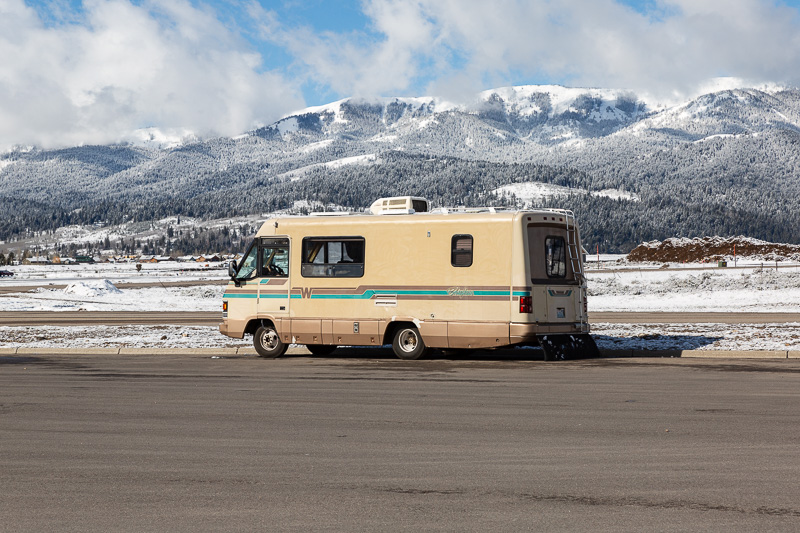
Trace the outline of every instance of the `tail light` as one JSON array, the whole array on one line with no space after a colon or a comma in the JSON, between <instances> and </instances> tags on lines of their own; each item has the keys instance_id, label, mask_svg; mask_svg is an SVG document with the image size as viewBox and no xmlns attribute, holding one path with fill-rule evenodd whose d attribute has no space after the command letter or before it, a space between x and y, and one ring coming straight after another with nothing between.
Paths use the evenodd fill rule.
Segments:
<instances>
[{"instance_id":1,"label":"tail light","mask_svg":"<svg viewBox=\"0 0 800 533\"><path fill-rule=\"evenodd\" d=\"M519 313L532 313L532 296L520 296L520 302Z\"/></svg>"}]
</instances>

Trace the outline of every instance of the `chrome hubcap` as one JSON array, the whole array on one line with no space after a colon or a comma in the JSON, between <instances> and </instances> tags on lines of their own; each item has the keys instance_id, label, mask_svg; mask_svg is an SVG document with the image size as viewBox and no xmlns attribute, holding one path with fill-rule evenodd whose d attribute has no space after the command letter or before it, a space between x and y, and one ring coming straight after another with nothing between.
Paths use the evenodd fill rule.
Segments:
<instances>
[{"instance_id":1,"label":"chrome hubcap","mask_svg":"<svg viewBox=\"0 0 800 533\"><path fill-rule=\"evenodd\" d=\"M416 349L418 342L417 335L413 331L407 330L402 333L400 337L400 348L405 352L412 352Z\"/></svg>"},{"instance_id":2,"label":"chrome hubcap","mask_svg":"<svg viewBox=\"0 0 800 533\"><path fill-rule=\"evenodd\" d=\"M266 349L271 350L276 349L279 343L279 338L274 330L267 330L262 335L262 344Z\"/></svg>"}]
</instances>

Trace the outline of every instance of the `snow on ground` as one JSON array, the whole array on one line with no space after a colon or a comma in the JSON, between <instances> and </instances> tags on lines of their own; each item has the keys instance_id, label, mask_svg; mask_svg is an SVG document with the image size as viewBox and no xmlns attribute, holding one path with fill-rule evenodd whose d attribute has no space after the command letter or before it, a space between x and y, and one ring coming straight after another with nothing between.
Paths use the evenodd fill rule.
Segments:
<instances>
[{"instance_id":1,"label":"snow on ground","mask_svg":"<svg viewBox=\"0 0 800 533\"><path fill-rule=\"evenodd\" d=\"M779 268L757 265L741 268L712 268L707 265L674 265L679 268L668 270L652 265L619 264L614 268L588 270L589 292L589 312L615 311L726 312L800 312L800 265ZM135 311L216 311L220 309L224 285L161 286L142 288L125 288L124 282L224 279L224 272L202 270L182 271L179 265L145 265L140 273L131 265L28 266L11 268L20 279L0 279L0 290L22 285L38 285L34 292L0 293L0 311L118 310ZM599 346L608 349L679 349L800 350L800 324L653 324L643 325L594 323L593 334ZM231 339L220 334L216 327L161 326L14 327L0 325L0 347L63 347L125 346L134 347L225 347L250 345L250 339ZM612 260L615 256L602 255L601 262ZM53 284L67 287L54 289Z\"/></svg>"},{"instance_id":2,"label":"snow on ground","mask_svg":"<svg viewBox=\"0 0 800 533\"><path fill-rule=\"evenodd\" d=\"M20 293L13 293L0 297L0 311L184 311L220 311L225 285L201 285L185 287L164 286L133 289L120 289L106 279L98 282L79 282L71 284L63 289L37 288L34 292Z\"/></svg>"},{"instance_id":3,"label":"snow on ground","mask_svg":"<svg viewBox=\"0 0 800 533\"><path fill-rule=\"evenodd\" d=\"M142 263L139 270L136 263L108 263L61 265L29 265L1 267L14 272L13 278L0 278L0 289L15 285L36 286L58 285L87 280L108 280L114 283L154 283L161 282L215 280L227 279L227 266L222 263L191 262L181 263L176 262Z\"/></svg>"},{"instance_id":4,"label":"snow on ground","mask_svg":"<svg viewBox=\"0 0 800 533\"><path fill-rule=\"evenodd\" d=\"M759 266L747 268L703 268L698 265L692 265L699 270L687 268L679 270L654 269L608 270L601 272L586 272L589 284L588 299L589 311L745 312L800 312L800 266L784 267L779 269Z\"/></svg>"},{"instance_id":5,"label":"snow on ground","mask_svg":"<svg viewBox=\"0 0 800 533\"><path fill-rule=\"evenodd\" d=\"M551 198L555 198L564 197L577 194L591 194L592 196L605 197L615 199L632 201L636 202L640 200L638 196L634 193L618 189L605 189L598 191L589 191L585 189L577 188L571 188L548 183L536 182L521 182L502 186L492 191L495 195L504 196L513 195L527 206Z\"/></svg>"},{"instance_id":6,"label":"snow on ground","mask_svg":"<svg viewBox=\"0 0 800 533\"><path fill-rule=\"evenodd\" d=\"M217 328L210 326L145 325L117 326L92 325L94 326L51 326L44 328L37 326L0 326L0 346L9 348L20 347L49 347L62 348L81 347L182 348L214 348L252 346L251 338L235 339L221 335Z\"/></svg>"}]
</instances>

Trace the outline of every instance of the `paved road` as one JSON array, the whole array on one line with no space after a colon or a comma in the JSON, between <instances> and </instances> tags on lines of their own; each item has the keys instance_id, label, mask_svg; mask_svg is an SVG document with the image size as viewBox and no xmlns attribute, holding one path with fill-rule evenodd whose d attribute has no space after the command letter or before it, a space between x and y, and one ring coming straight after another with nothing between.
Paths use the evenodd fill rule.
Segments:
<instances>
[{"instance_id":1,"label":"paved road","mask_svg":"<svg viewBox=\"0 0 800 533\"><path fill-rule=\"evenodd\" d=\"M217 326L221 321L221 312L180 312L70 311L56 312L42 311L16 312L0 312L0 324L20 326L27 325L71 325L164 324ZM738 324L790 323L800 322L800 313L678 313L656 312L590 312L590 323L654 324L665 323L713 323Z\"/></svg>"},{"instance_id":2,"label":"paved road","mask_svg":"<svg viewBox=\"0 0 800 533\"><path fill-rule=\"evenodd\" d=\"M280 359L143 356L0 357L0 514L2 531L107 531L111 530L206 531L726 531L797 531L800 525L800 361L758 362L663 360L602 360L555 363L521 360L440 360L404 362L375 350L359 350L340 358L289 357Z\"/></svg>"}]
</instances>

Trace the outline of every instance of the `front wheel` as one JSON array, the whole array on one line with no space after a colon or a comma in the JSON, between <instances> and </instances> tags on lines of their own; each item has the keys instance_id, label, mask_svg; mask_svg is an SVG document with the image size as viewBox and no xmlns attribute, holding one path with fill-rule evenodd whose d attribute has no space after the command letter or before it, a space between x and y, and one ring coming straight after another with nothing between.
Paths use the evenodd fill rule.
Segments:
<instances>
[{"instance_id":1,"label":"front wheel","mask_svg":"<svg viewBox=\"0 0 800 533\"><path fill-rule=\"evenodd\" d=\"M392 347L395 355L401 359L408 360L415 360L421 357L427 352L427 348L417 328L409 326L399 328L394 336Z\"/></svg>"},{"instance_id":2,"label":"front wheel","mask_svg":"<svg viewBox=\"0 0 800 533\"><path fill-rule=\"evenodd\" d=\"M254 346L259 356L267 358L274 358L279 357L286 352L288 345L282 342L275 328L271 325L258 327L253 337Z\"/></svg>"}]
</instances>

